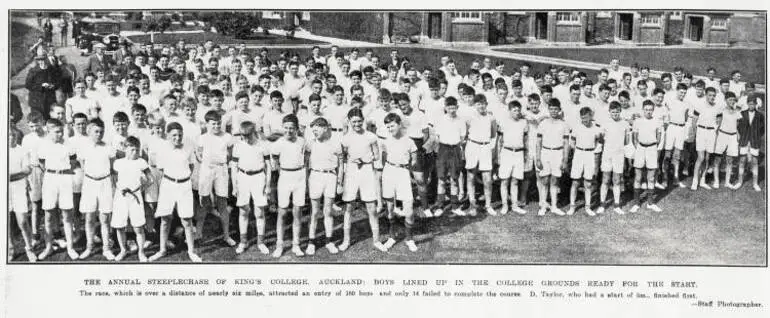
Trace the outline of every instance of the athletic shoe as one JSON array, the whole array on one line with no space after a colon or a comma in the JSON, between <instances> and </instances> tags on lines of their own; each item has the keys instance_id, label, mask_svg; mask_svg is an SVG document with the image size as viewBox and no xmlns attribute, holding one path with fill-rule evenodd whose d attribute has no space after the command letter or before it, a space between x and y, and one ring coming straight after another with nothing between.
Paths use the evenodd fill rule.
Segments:
<instances>
[{"instance_id":1,"label":"athletic shoe","mask_svg":"<svg viewBox=\"0 0 770 318\"><path fill-rule=\"evenodd\" d=\"M718 182L715 181L712 185L712 188L715 189L719 189L720 186Z\"/></svg>"},{"instance_id":2,"label":"athletic shoe","mask_svg":"<svg viewBox=\"0 0 770 318\"><path fill-rule=\"evenodd\" d=\"M145 248L145 249L150 247L153 243L151 240L145 240L144 245L143 243L143 248Z\"/></svg>"},{"instance_id":3,"label":"athletic shoe","mask_svg":"<svg viewBox=\"0 0 770 318\"><path fill-rule=\"evenodd\" d=\"M375 242L373 245L376 249L381 251L382 252L387 252L388 249L382 244L384 243L377 241L379 242Z\"/></svg>"},{"instance_id":4,"label":"athletic shoe","mask_svg":"<svg viewBox=\"0 0 770 318\"><path fill-rule=\"evenodd\" d=\"M343 243L338 246L337 245L337 249L340 251L344 251L347 250L350 245L349 242L343 241Z\"/></svg>"},{"instance_id":5,"label":"athletic shoe","mask_svg":"<svg viewBox=\"0 0 770 318\"><path fill-rule=\"evenodd\" d=\"M686 188L686 185L682 182L681 181L679 182L678 183L679 188Z\"/></svg>"},{"instance_id":6,"label":"athletic shoe","mask_svg":"<svg viewBox=\"0 0 770 318\"><path fill-rule=\"evenodd\" d=\"M66 248L67 246L66 240L62 239L54 239L54 243L56 247L61 248Z\"/></svg>"},{"instance_id":7,"label":"athletic shoe","mask_svg":"<svg viewBox=\"0 0 770 318\"><path fill-rule=\"evenodd\" d=\"M283 251L283 247L281 246L277 247L276 247L275 251L272 253L272 257L276 258L280 258L282 255Z\"/></svg>"},{"instance_id":8,"label":"athletic shoe","mask_svg":"<svg viewBox=\"0 0 770 318\"><path fill-rule=\"evenodd\" d=\"M662 184L658 182L655 183L655 188L662 190L665 190L666 188L667 187Z\"/></svg>"},{"instance_id":9,"label":"athletic shoe","mask_svg":"<svg viewBox=\"0 0 770 318\"><path fill-rule=\"evenodd\" d=\"M410 251L413 252L417 252L418 250L418 248L413 240L407 240L405 243Z\"/></svg>"},{"instance_id":10,"label":"athletic shoe","mask_svg":"<svg viewBox=\"0 0 770 318\"><path fill-rule=\"evenodd\" d=\"M637 203L637 205L632 206L630 210L629 209L630 213L636 213L640 208L640 207Z\"/></svg>"},{"instance_id":11,"label":"athletic shoe","mask_svg":"<svg viewBox=\"0 0 770 318\"><path fill-rule=\"evenodd\" d=\"M293 246L291 250L295 255L295 256L300 257L305 256L305 254L304 254L299 246Z\"/></svg>"},{"instance_id":12,"label":"athletic shoe","mask_svg":"<svg viewBox=\"0 0 770 318\"><path fill-rule=\"evenodd\" d=\"M325 247L330 254L335 254L339 253L339 251L335 245L331 242L330 242L326 244Z\"/></svg>"},{"instance_id":13,"label":"athletic shoe","mask_svg":"<svg viewBox=\"0 0 770 318\"><path fill-rule=\"evenodd\" d=\"M557 207L553 207L550 209L551 213L555 214L559 216L565 216L565 213L558 208Z\"/></svg>"},{"instance_id":14,"label":"athletic shoe","mask_svg":"<svg viewBox=\"0 0 770 318\"><path fill-rule=\"evenodd\" d=\"M67 253L69 257L71 260L75 260L79 259L79 255L74 249L68 248L67 251Z\"/></svg>"},{"instance_id":15,"label":"athletic shoe","mask_svg":"<svg viewBox=\"0 0 770 318\"><path fill-rule=\"evenodd\" d=\"M37 261L37 257L33 251L29 250L25 250L25 253L28 259L28 262L33 263L34 263Z\"/></svg>"},{"instance_id":16,"label":"athletic shoe","mask_svg":"<svg viewBox=\"0 0 770 318\"><path fill-rule=\"evenodd\" d=\"M433 216L434 218L439 217L444 213L443 209L439 208L438 208L433 212Z\"/></svg>"},{"instance_id":17,"label":"athletic shoe","mask_svg":"<svg viewBox=\"0 0 770 318\"><path fill-rule=\"evenodd\" d=\"M477 208L473 207L471 207L467 213L467 215L473 217L477 216Z\"/></svg>"},{"instance_id":18,"label":"athletic shoe","mask_svg":"<svg viewBox=\"0 0 770 318\"><path fill-rule=\"evenodd\" d=\"M423 214L424 218L432 218L434 216L430 209L430 208L423 210Z\"/></svg>"},{"instance_id":19,"label":"athletic shoe","mask_svg":"<svg viewBox=\"0 0 770 318\"><path fill-rule=\"evenodd\" d=\"M705 189L710 190L712 189L708 184L704 182L705 183L701 183L700 186L700 187Z\"/></svg>"},{"instance_id":20,"label":"athletic shoe","mask_svg":"<svg viewBox=\"0 0 770 318\"><path fill-rule=\"evenodd\" d=\"M241 254L245 251L246 247L246 244L244 243L239 243L235 250L236 255L237 254Z\"/></svg>"},{"instance_id":21,"label":"athletic shoe","mask_svg":"<svg viewBox=\"0 0 770 318\"><path fill-rule=\"evenodd\" d=\"M460 207L456 208L451 211L454 215L459 216L467 216L467 215Z\"/></svg>"},{"instance_id":22,"label":"athletic shoe","mask_svg":"<svg viewBox=\"0 0 770 318\"><path fill-rule=\"evenodd\" d=\"M692 185L691 185L690 189L693 191L697 190L697 189L699 185L697 181L693 181Z\"/></svg>"},{"instance_id":23,"label":"athletic shoe","mask_svg":"<svg viewBox=\"0 0 770 318\"><path fill-rule=\"evenodd\" d=\"M269 250L265 244L261 243L257 245L257 247L260 252L265 255L267 255L269 254Z\"/></svg>"},{"instance_id":24,"label":"athletic shoe","mask_svg":"<svg viewBox=\"0 0 770 318\"><path fill-rule=\"evenodd\" d=\"M189 258L190 258L191 262L198 263L202 262L202 258L193 252L188 251L187 253Z\"/></svg>"},{"instance_id":25,"label":"athletic shoe","mask_svg":"<svg viewBox=\"0 0 770 318\"><path fill-rule=\"evenodd\" d=\"M390 238L383 244L386 249L389 249L393 247L396 243L396 241L392 238Z\"/></svg>"},{"instance_id":26,"label":"athletic shoe","mask_svg":"<svg viewBox=\"0 0 770 318\"><path fill-rule=\"evenodd\" d=\"M647 190L648 186L647 187L647 183L642 183L641 185L641 189L646 190Z\"/></svg>"},{"instance_id":27,"label":"athletic shoe","mask_svg":"<svg viewBox=\"0 0 770 318\"><path fill-rule=\"evenodd\" d=\"M102 254L107 260L112 261L115 259L115 255L110 250L106 250L102 252Z\"/></svg>"},{"instance_id":28,"label":"athletic shoe","mask_svg":"<svg viewBox=\"0 0 770 318\"><path fill-rule=\"evenodd\" d=\"M575 208L574 206L570 206L567 212L566 213L567 216L570 216L574 214L575 212Z\"/></svg>"},{"instance_id":29,"label":"athletic shoe","mask_svg":"<svg viewBox=\"0 0 770 318\"><path fill-rule=\"evenodd\" d=\"M587 214L592 217L597 215L589 208L585 208L585 210L586 214Z\"/></svg>"},{"instance_id":30,"label":"athletic shoe","mask_svg":"<svg viewBox=\"0 0 770 318\"><path fill-rule=\"evenodd\" d=\"M489 215L493 216L497 216L498 214L491 206L487 206L489 207L486 207L486 213Z\"/></svg>"},{"instance_id":31,"label":"athletic shoe","mask_svg":"<svg viewBox=\"0 0 770 318\"><path fill-rule=\"evenodd\" d=\"M305 252L307 255L311 255L311 256L315 254L315 245L313 244L308 244L308 245Z\"/></svg>"},{"instance_id":32,"label":"athletic shoe","mask_svg":"<svg viewBox=\"0 0 770 318\"><path fill-rule=\"evenodd\" d=\"M138 246L136 242L137 241L129 240L127 243L128 247L130 252L136 252L138 250Z\"/></svg>"},{"instance_id":33,"label":"athletic shoe","mask_svg":"<svg viewBox=\"0 0 770 318\"><path fill-rule=\"evenodd\" d=\"M620 208L620 207L616 207L613 209L617 214L622 215L626 213Z\"/></svg>"},{"instance_id":34,"label":"athletic shoe","mask_svg":"<svg viewBox=\"0 0 770 318\"><path fill-rule=\"evenodd\" d=\"M753 189L757 192L761 192L762 190L758 184L754 184L753 187Z\"/></svg>"},{"instance_id":35,"label":"athletic shoe","mask_svg":"<svg viewBox=\"0 0 770 318\"><path fill-rule=\"evenodd\" d=\"M598 214L603 214L605 210L606 209L602 206L600 206L595 213Z\"/></svg>"},{"instance_id":36,"label":"athletic shoe","mask_svg":"<svg viewBox=\"0 0 770 318\"><path fill-rule=\"evenodd\" d=\"M547 212L548 208L547 206L541 206L538 211L537 215L540 216L545 216L546 212Z\"/></svg>"},{"instance_id":37,"label":"athletic shoe","mask_svg":"<svg viewBox=\"0 0 770 318\"><path fill-rule=\"evenodd\" d=\"M662 209L656 205L654 204L647 204L647 208L655 212L662 212Z\"/></svg>"},{"instance_id":38,"label":"athletic shoe","mask_svg":"<svg viewBox=\"0 0 770 318\"><path fill-rule=\"evenodd\" d=\"M516 205L512 208L512 211L517 213L521 215L525 215L527 212L527 211Z\"/></svg>"}]
</instances>

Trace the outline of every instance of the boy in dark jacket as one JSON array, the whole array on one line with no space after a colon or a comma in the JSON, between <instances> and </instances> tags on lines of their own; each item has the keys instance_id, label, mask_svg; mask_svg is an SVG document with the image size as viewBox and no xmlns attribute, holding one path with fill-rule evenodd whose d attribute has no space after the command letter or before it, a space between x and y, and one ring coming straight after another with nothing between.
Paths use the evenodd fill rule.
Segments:
<instances>
[{"instance_id":1,"label":"boy in dark jacket","mask_svg":"<svg viewBox=\"0 0 770 318\"><path fill-rule=\"evenodd\" d=\"M747 158L751 165L751 170L754 190L758 192L761 191L758 181L759 172L758 163L759 149L762 142L765 125L765 120L764 115L756 110L757 100L757 96L750 96L747 100L747 110L741 111L741 117L738 124L739 140L739 153L740 155L738 181L734 188L737 189L741 187L743 180Z\"/></svg>"}]
</instances>

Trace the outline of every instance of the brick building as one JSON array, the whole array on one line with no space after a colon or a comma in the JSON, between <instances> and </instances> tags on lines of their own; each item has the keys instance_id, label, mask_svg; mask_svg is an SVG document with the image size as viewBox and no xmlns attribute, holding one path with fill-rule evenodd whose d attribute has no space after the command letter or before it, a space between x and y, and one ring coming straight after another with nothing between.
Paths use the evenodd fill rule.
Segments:
<instances>
[{"instance_id":1,"label":"brick building","mask_svg":"<svg viewBox=\"0 0 770 318\"><path fill-rule=\"evenodd\" d=\"M547 45L585 45L611 43L644 46L658 46L680 44L702 45L708 47L721 47L754 43L764 43L766 36L766 14L762 12L688 11L524 11L491 12L471 11L448 12L444 11L415 12L278 12L264 16L284 20L285 24L293 22L317 35L332 36L378 43L406 43L461 44L467 43L488 44L540 43Z\"/></svg>"}]
</instances>

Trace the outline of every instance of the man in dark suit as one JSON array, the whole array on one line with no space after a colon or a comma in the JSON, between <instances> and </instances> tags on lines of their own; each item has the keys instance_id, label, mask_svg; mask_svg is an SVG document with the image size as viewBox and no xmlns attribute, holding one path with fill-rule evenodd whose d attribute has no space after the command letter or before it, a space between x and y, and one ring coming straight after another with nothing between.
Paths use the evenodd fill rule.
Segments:
<instances>
[{"instance_id":1,"label":"man in dark suit","mask_svg":"<svg viewBox=\"0 0 770 318\"><path fill-rule=\"evenodd\" d=\"M739 167L738 180L733 189L737 189L741 187L743 180L747 158L751 165L752 178L753 182L753 189L758 192L762 190L758 184L759 172L759 162L760 148L763 142L765 127L765 120L764 115L756 110L757 100L757 96L749 96L746 103L748 109L741 112L741 117L738 122L739 144L739 153L741 157L739 163Z\"/></svg>"},{"instance_id":2,"label":"man in dark suit","mask_svg":"<svg viewBox=\"0 0 770 318\"><path fill-rule=\"evenodd\" d=\"M84 70L84 75L89 73L96 74L100 69L106 73L110 72L109 71L111 66L115 64L110 57L104 54L105 45L101 43L94 44L95 55L90 56Z\"/></svg>"},{"instance_id":3,"label":"man in dark suit","mask_svg":"<svg viewBox=\"0 0 770 318\"><path fill-rule=\"evenodd\" d=\"M30 107L42 113L45 118L48 118L50 111L50 107L57 102L56 95L56 91L60 85L60 76L56 68L49 65L45 56L39 56L35 58L37 65L36 67L31 68L27 76L25 86L29 90L28 101Z\"/></svg>"}]
</instances>

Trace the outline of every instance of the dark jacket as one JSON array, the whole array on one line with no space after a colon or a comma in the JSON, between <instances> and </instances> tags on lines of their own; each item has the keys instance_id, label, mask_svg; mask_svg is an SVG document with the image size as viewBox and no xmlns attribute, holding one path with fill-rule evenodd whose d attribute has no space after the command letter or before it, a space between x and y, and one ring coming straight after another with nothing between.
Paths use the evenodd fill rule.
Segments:
<instances>
[{"instance_id":1,"label":"dark jacket","mask_svg":"<svg viewBox=\"0 0 770 318\"><path fill-rule=\"evenodd\" d=\"M740 135L739 146L743 147L751 143L753 148L759 148L762 142L765 126L765 121L764 114L756 110L752 121L749 124L749 114L748 110L741 111L741 117L738 123L738 131Z\"/></svg>"},{"instance_id":2,"label":"dark jacket","mask_svg":"<svg viewBox=\"0 0 770 318\"><path fill-rule=\"evenodd\" d=\"M115 64L111 57L105 54L100 62L99 57L95 54L90 56L86 65L84 69L84 74L91 73L96 74L100 70L104 71L105 73L109 73L111 66Z\"/></svg>"},{"instance_id":3,"label":"dark jacket","mask_svg":"<svg viewBox=\"0 0 770 318\"><path fill-rule=\"evenodd\" d=\"M30 107L39 111L47 118L49 114L50 106L57 102L56 95L56 91L60 86L60 77L61 77L56 68L50 66L45 70L36 66L30 69L26 79L25 87L29 90L28 101ZM43 88L42 83L48 83L54 86L51 88Z\"/></svg>"}]
</instances>

